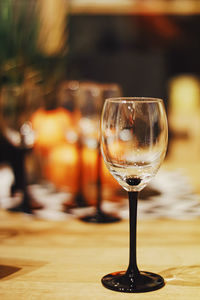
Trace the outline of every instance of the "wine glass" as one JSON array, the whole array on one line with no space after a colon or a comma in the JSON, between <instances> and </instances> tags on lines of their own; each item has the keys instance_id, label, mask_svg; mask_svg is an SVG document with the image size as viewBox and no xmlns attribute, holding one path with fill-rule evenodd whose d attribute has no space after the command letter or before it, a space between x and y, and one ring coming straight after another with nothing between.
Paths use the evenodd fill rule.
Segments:
<instances>
[{"instance_id":1,"label":"wine glass","mask_svg":"<svg viewBox=\"0 0 200 300\"><path fill-rule=\"evenodd\" d=\"M101 181L102 163L102 159L100 151L100 117L105 95L109 96L113 95L119 95L119 86L115 84L99 84L92 82L84 82L80 84L79 105L82 116L79 123L80 125L80 129L82 145L87 147L91 149L95 149L97 154L96 165L96 202L95 211L93 214L89 214L82 217L81 220L86 222L93 223L110 223L119 221L121 219L119 217L111 213L107 213L103 211L102 206L102 185Z\"/></svg>"},{"instance_id":2,"label":"wine glass","mask_svg":"<svg viewBox=\"0 0 200 300\"><path fill-rule=\"evenodd\" d=\"M136 236L137 214L137 206L138 194L156 174L165 156L168 138L168 132L167 119L162 99L139 97L124 97L122 98L111 98L106 100L103 108L101 122L101 149L106 165L110 172L122 187L128 192L129 200L130 228L130 250L129 265L126 271L121 271L108 274L102 278L102 284L109 289L121 292L136 293L152 291L160 288L164 286L164 279L159 275L149 272L143 271L139 271L136 258Z\"/></svg>"},{"instance_id":3,"label":"wine glass","mask_svg":"<svg viewBox=\"0 0 200 300\"><path fill-rule=\"evenodd\" d=\"M88 81L89 82L80 82L79 93L77 99L77 107L80 113L80 119L78 123L79 131L79 141L78 145L80 154L81 154L84 148L93 149L98 151L99 132L100 120L100 115L102 107L101 90L97 83ZM82 221L89 222L97 222L97 213L90 215L86 215L81 218ZM80 172L79 185L82 184L82 194L84 189L83 184L83 176ZM97 181L97 206L98 206L100 195ZM100 165L97 153L97 178L98 176L98 172Z\"/></svg>"},{"instance_id":4,"label":"wine glass","mask_svg":"<svg viewBox=\"0 0 200 300\"><path fill-rule=\"evenodd\" d=\"M70 81L65 81L61 84L58 95L58 106L63 108L70 112L73 116L73 127L67 129L66 134L66 142L77 145L78 156L77 171L77 190L75 194L73 203L66 204L66 211L73 209L73 208L86 207L88 206L83 191L83 184L82 177L83 169L82 146L81 139L79 135L78 123L80 116L79 108L77 104L77 96L79 92L79 82L75 80L68 80Z\"/></svg>"},{"instance_id":5,"label":"wine glass","mask_svg":"<svg viewBox=\"0 0 200 300\"><path fill-rule=\"evenodd\" d=\"M33 113L41 104L41 90L39 85L34 85L25 84L21 85L10 85L1 87L0 100L1 126L2 133L12 148L16 153L15 161L16 161L14 170L15 176L15 184L17 181L17 188L21 189L23 193L22 200L20 205L11 209L13 211L18 211L27 213L32 215L32 209L30 201L30 197L27 190L27 184L26 161L26 155L32 148L34 144L35 136L30 119Z\"/></svg>"}]
</instances>

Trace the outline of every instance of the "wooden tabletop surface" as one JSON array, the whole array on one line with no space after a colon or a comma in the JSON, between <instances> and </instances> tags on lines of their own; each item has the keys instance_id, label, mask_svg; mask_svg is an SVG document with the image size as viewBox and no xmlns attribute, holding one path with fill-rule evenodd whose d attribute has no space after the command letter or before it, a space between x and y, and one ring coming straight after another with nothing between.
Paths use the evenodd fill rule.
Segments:
<instances>
[{"instance_id":1,"label":"wooden tabletop surface","mask_svg":"<svg viewBox=\"0 0 200 300\"><path fill-rule=\"evenodd\" d=\"M73 220L58 222L33 219L22 215L1 212L0 217L1 222L0 231L0 300L27 300L31 299L54 300L66 299L70 300L81 299L93 300L112 299L157 299L195 300L200 299L200 219L187 221L163 220L138 221L138 263L141 270L156 272L165 278L166 284L162 289L144 294L123 294L105 289L101 284L101 277L110 272L126 269L128 262L128 221L107 225L85 224L78 220Z\"/></svg>"}]
</instances>

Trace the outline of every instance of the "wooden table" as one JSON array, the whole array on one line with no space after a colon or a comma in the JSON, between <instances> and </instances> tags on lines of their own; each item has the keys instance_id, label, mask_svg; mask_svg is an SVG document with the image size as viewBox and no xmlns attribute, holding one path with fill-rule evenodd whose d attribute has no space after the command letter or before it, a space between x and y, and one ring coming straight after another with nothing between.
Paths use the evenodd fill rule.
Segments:
<instances>
[{"instance_id":1,"label":"wooden table","mask_svg":"<svg viewBox=\"0 0 200 300\"><path fill-rule=\"evenodd\" d=\"M116 224L104 225L85 224L78 220L73 220L58 222L40 220L27 217L21 214L13 214L6 212L0 212L0 238L1 242L0 249L0 300L27 300L31 299L54 300L66 299L71 300L85 299L89 300L128 299L144 299L195 300L200 299L200 219L189 221L163 220L148 220L138 222L138 262L140 269L159 273L166 279L166 286L157 291L143 294L123 294L108 290L101 285L101 277L109 272L126 269L128 262L128 221L122 221Z\"/></svg>"}]
</instances>

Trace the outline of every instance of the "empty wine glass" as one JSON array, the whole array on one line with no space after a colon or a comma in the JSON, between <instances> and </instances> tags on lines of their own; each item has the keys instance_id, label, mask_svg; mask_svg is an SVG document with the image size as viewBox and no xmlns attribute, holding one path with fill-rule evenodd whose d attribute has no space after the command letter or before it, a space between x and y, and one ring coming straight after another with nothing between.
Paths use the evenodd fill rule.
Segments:
<instances>
[{"instance_id":1,"label":"empty wine glass","mask_svg":"<svg viewBox=\"0 0 200 300\"><path fill-rule=\"evenodd\" d=\"M146 292L158 289L164 286L164 280L160 275L144 271L139 271L136 258L136 236L137 214L137 206L138 194L156 174L165 156L168 138L168 131L167 120L163 102L161 99L138 97L134 98L132 97L124 98L111 98L106 100L103 108L101 122L101 149L106 165L110 172L122 187L128 192L129 200L130 228L130 250L129 265L126 271L121 271L108 274L102 278L102 284L107 288L115 291L133 293Z\"/></svg>"},{"instance_id":2,"label":"empty wine glass","mask_svg":"<svg viewBox=\"0 0 200 300\"><path fill-rule=\"evenodd\" d=\"M120 87L116 84L97 84L93 82L84 82L80 84L79 104L80 110L82 114L79 124L80 124L80 128L82 145L87 147L91 149L95 149L97 154L96 167L96 199L95 212L82 217L81 220L86 222L93 223L109 223L116 222L120 220L120 218L112 213L108 213L103 211L102 206L102 185L101 181L102 163L102 159L100 151L100 119L102 107L105 99L105 95L114 96L119 95L119 91Z\"/></svg>"},{"instance_id":3,"label":"empty wine glass","mask_svg":"<svg viewBox=\"0 0 200 300\"><path fill-rule=\"evenodd\" d=\"M10 144L14 149L18 149L17 155L19 170L15 171L16 181L17 179L19 183L19 187L23 193L22 203L18 206L11 209L14 211L19 211L31 214L32 210L30 202L30 198L28 194L27 187L27 178L25 162L25 157L28 151L32 148L34 144L35 136L30 119L33 113L41 104L41 90L38 84L33 86L23 84L25 85L15 85L3 86L1 90L0 97L1 128L3 135Z\"/></svg>"},{"instance_id":4,"label":"empty wine glass","mask_svg":"<svg viewBox=\"0 0 200 300\"><path fill-rule=\"evenodd\" d=\"M77 107L80 112L80 119L78 123L79 127L79 149L80 155L83 148L93 149L98 151L100 121L100 117L102 106L101 91L97 83L93 82L81 82L79 92L77 99ZM80 219L86 222L98 222L97 219L96 212L95 214L84 216ZM81 182L83 183L83 174L80 173L79 186ZM98 207L98 200L99 196L98 189L98 182L97 185L97 205ZM97 174L99 169L99 162L97 158ZM83 191L83 185L81 190Z\"/></svg>"},{"instance_id":5,"label":"empty wine glass","mask_svg":"<svg viewBox=\"0 0 200 300\"><path fill-rule=\"evenodd\" d=\"M83 169L82 146L81 137L80 139L78 124L80 116L79 105L77 105L77 96L79 92L79 87L80 83L75 80L69 80L71 81L66 81L61 84L58 95L58 106L63 108L70 112L73 116L73 127L66 130L66 139L68 143L76 144L78 152L77 175L77 190L75 194L73 203L66 203L66 209L67 211L74 208L87 207L88 205L83 192L83 183L82 179Z\"/></svg>"}]
</instances>

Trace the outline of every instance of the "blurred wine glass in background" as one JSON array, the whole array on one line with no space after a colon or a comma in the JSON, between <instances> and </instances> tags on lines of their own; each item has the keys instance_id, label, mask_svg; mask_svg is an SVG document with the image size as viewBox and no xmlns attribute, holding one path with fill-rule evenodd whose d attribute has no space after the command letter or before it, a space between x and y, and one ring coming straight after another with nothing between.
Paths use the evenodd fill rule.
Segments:
<instances>
[{"instance_id":1,"label":"blurred wine glass in background","mask_svg":"<svg viewBox=\"0 0 200 300\"><path fill-rule=\"evenodd\" d=\"M79 129L80 127L80 140L82 147L85 147L89 149L94 149L96 152L95 175L95 186L96 192L95 201L95 213L84 216L80 219L86 222L95 223L109 223L119 221L119 217L106 213L102 209L102 189L103 189L101 180L102 174L102 159L100 151L100 117L105 97L117 96L121 96L121 91L120 87L116 84L100 84L92 82L84 82L80 84L80 88L78 98L78 105L80 112ZM83 180L80 178L81 182Z\"/></svg>"},{"instance_id":2,"label":"blurred wine glass in background","mask_svg":"<svg viewBox=\"0 0 200 300\"><path fill-rule=\"evenodd\" d=\"M24 167L30 168L30 163L25 165L25 161L29 156L30 151L35 145L35 139L37 136L37 146L39 143L39 138L40 134L33 129L32 116L38 107L41 107L43 98L46 106L50 106L54 100L51 91L56 90L57 83L66 76L66 63L68 55L68 1L34 1L36 0L22 1L13 0L11 1L0 1L0 37L1 41L0 68L1 104L1 132L9 146L1 151L3 159L9 162L10 158L3 153L8 147L13 154L12 163L14 164L15 182L13 190L19 189L23 191L23 200L21 205L15 209L21 211L32 213L29 201L30 188L27 193L27 176L30 175ZM35 83L38 82L43 83L42 99L39 91L41 87ZM39 115L43 117L46 114L40 110L37 115L37 121ZM51 138L44 140L42 145L49 142ZM38 207L37 203L32 201L34 208ZM41 122L46 123L44 118ZM35 155L32 151L30 155Z\"/></svg>"},{"instance_id":3,"label":"blurred wine glass in background","mask_svg":"<svg viewBox=\"0 0 200 300\"><path fill-rule=\"evenodd\" d=\"M78 95L80 91L80 83L75 80L69 80L71 81L66 81L62 83L59 89L58 96L58 106L63 108L67 111L71 113L72 117L72 122L71 127L66 128L66 140L68 144L76 145L77 155L77 160L74 166L76 175L76 180L74 192L73 203L66 203L66 210L69 210L73 208L82 207L87 207L87 202L84 195L83 188L83 179L82 181L83 170L82 144L79 125L80 115L81 112L80 103L78 103ZM67 177L70 177L69 173Z\"/></svg>"},{"instance_id":4,"label":"blurred wine glass in background","mask_svg":"<svg viewBox=\"0 0 200 300\"><path fill-rule=\"evenodd\" d=\"M25 159L27 154L33 147L35 138L35 134L30 119L34 111L36 111L42 102L42 95L40 86L38 85L22 84L24 85L9 85L1 87L0 100L1 126L2 134L11 146L18 150L18 154L16 159L18 166L15 171L15 182L18 181L18 185L16 188L20 188L23 194L21 204L18 206L13 208L12 210L19 211L31 214L32 213L32 209L27 189L27 176Z\"/></svg>"},{"instance_id":5,"label":"blurred wine glass in background","mask_svg":"<svg viewBox=\"0 0 200 300\"><path fill-rule=\"evenodd\" d=\"M122 89L120 85L116 83L104 83L99 86L101 86L103 102L108 98L119 97L123 96L122 95Z\"/></svg>"},{"instance_id":6,"label":"blurred wine glass in background","mask_svg":"<svg viewBox=\"0 0 200 300\"><path fill-rule=\"evenodd\" d=\"M87 150L95 151L95 157L96 155L96 150L98 146L98 138L99 118L101 107L101 92L99 86L95 82L91 82L80 82L79 91L77 95L76 103L77 109L79 115L78 126L78 133L79 137L78 142L78 175L79 173L77 185L79 186L77 198L81 199L85 198L84 194L86 190L86 185L92 192L92 185L91 183L94 178L90 177L96 177L96 174L89 173L85 167L86 161L85 160ZM89 204L87 199L87 201L87 207ZM94 195L93 193L90 194Z\"/></svg>"}]
</instances>

